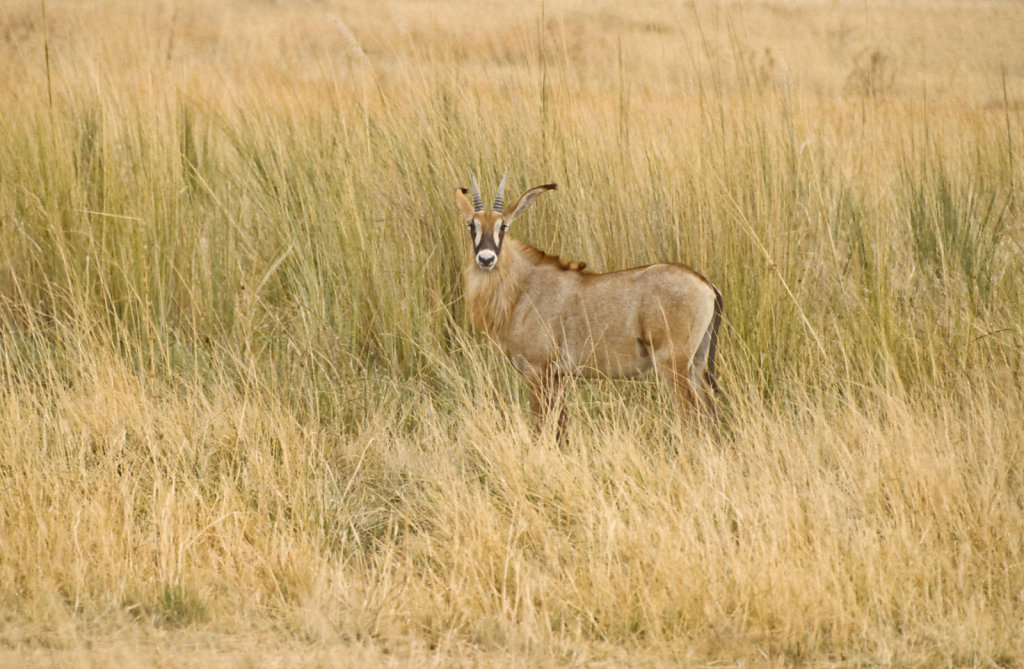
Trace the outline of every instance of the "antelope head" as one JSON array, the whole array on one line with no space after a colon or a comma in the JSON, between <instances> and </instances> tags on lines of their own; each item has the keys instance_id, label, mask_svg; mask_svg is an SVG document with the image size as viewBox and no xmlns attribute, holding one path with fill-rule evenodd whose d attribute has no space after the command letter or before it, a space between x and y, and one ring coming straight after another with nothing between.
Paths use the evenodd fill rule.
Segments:
<instances>
[{"instance_id":1,"label":"antelope head","mask_svg":"<svg viewBox=\"0 0 1024 669\"><path fill-rule=\"evenodd\" d=\"M506 208L504 204L504 190L507 171L499 184L491 211L486 211L475 177L471 172L472 190L472 204L466 195L470 192L464 188L458 188L455 194L456 204L468 229L472 244L476 264L483 271L492 271L497 265L506 231L514 218L523 213L537 196L543 192L557 188L556 184L546 184L529 189Z\"/></svg>"}]
</instances>

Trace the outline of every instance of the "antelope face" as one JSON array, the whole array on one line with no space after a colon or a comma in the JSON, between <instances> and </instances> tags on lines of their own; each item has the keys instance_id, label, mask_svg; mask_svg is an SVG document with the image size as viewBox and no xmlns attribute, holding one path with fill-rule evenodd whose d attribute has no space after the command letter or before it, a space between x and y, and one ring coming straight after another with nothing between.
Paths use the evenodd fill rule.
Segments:
<instances>
[{"instance_id":1,"label":"antelope face","mask_svg":"<svg viewBox=\"0 0 1024 669\"><path fill-rule=\"evenodd\" d=\"M491 210L486 212L475 177L471 172L472 186L472 204L467 196L471 191L462 187L456 190L456 204L467 226L471 241L475 263L479 269L490 272L496 267L507 229L514 218L524 211L539 193L556 188L555 184L547 184L529 189L510 205L506 211L504 204L504 196L505 176L503 176Z\"/></svg>"},{"instance_id":2,"label":"antelope face","mask_svg":"<svg viewBox=\"0 0 1024 669\"><path fill-rule=\"evenodd\" d=\"M505 234L509 226L500 212L487 212L475 213L467 225L473 247L473 252L477 266L483 271L492 271L496 266Z\"/></svg>"},{"instance_id":3,"label":"antelope face","mask_svg":"<svg viewBox=\"0 0 1024 669\"><path fill-rule=\"evenodd\" d=\"M482 271L492 271L496 266L501 249L502 242L511 217L505 217L503 213L504 204L503 197L506 175L502 177L491 211L485 211L479 187L474 176L471 172L473 202L471 207L466 195L470 192L462 187L456 191L456 202L464 217L471 239L476 264Z\"/></svg>"}]
</instances>

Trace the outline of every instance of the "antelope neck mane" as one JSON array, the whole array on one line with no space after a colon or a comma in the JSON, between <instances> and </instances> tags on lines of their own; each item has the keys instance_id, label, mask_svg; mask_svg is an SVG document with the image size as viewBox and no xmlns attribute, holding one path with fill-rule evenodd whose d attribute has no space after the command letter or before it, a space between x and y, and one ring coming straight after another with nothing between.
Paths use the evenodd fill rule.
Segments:
<instances>
[{"instance_id":1,"label":"antelope neck mane","mask_svg":"<svg viewBox=\"0 0 1024 669\"><path fill-rule=\"evenodd\" d=\"M519 242L523 254L533 265L543 265L556 267L561 270L583 272L586 266L586 262L562 260L559 256L550 254L535 248L523 242Z\"/></svg>"},{"instance_id":2,"label":"antelope neck mane","mask_svg":"<svg viewBox=\"0 0 1024 669\"><path fill-rule=\"evenodd\" d=\"M495 270L488 272L481 272L471 258L465 267L466 294L470 315L476 328L494 337L504 329L521 297L522 282L526 273L533 272L543 268L549 268L558 271L588 273L584 271L585 263L564 261L557 256L548 254L511 237L506 243Z\"/></svg>"}]
</instances>

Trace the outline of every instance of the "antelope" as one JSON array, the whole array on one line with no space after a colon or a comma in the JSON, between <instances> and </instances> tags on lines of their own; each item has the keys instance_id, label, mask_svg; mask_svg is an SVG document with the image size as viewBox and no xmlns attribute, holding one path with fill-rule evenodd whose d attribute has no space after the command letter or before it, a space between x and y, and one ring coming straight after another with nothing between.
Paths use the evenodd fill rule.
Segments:
<instances>
[{"instance_id":1,"label":"antelope","mask_svg":"<svg viewBox=\"0 0 1024 669\"><path fill-rule=\"evenodd\" d=\"M532 412L542 425L558 406L557 440L565 444L565 410L561 398L565 376L627 378L653 371L664 381L682 418L691 423L695 415L706 423L717 423L715 360L718 331L722 313L722 295L703 275L682 264L660 263L606 273L585 271L585 263L565 262L506 234L511 223L526 211L539 195L558 187L553 183L532 187L506 207L503 200L507 171L500 183L491 211L485 210L476 179L471 172L472 204L464 187L455 190L455 203L468 231L470 251L464 269L466 303L474 327L496 342L525 380Z\"/></svg>"}]
</instances>

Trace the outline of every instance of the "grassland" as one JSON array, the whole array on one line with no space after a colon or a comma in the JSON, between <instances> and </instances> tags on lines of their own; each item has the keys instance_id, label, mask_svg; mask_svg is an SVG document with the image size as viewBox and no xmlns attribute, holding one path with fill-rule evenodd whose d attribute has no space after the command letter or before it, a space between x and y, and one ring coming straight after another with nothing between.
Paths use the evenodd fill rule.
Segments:
<instances>
[{"instance_id":1,"label":"grassland","mask_svg":"<svg viewBox=\"0 0 1024 669\"><path fill-rule=\"evenodd\" d=\"M0 666L672 665L1024 665L1024 49L1024 4L1008 2L546 2L264 2L4 0L0 15ZM460 293L465 241L450 196L474 169L488 191L507 167L511 193L551 180L561 187L514 226L520 238L601 271L666 259L694 265L721 287L727 308L721 347L724 426L720 440L682 430L653 382L599 382L570 389L570 447L531 433L520 382L498 352L470 330Z\"/></svg>"}]
</instances>

